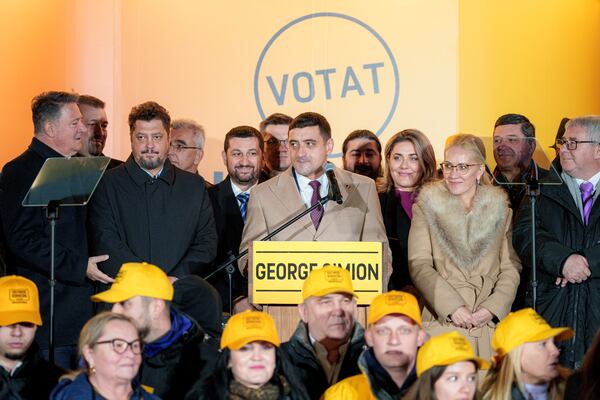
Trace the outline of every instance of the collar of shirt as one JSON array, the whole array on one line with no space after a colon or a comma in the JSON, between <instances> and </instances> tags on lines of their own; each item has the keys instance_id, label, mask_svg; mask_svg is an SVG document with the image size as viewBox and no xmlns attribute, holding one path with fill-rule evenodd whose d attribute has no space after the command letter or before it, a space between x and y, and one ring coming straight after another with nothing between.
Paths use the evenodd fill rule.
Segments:
<instances>
[{"instance_id":1,"label":"collar of shirt","mask_svg":"<svg viewBox=\"0 0 600 400\"><path fill-rule=\"evenodd\" d=\"M240 201L237 198L238 195L242 193L246 193L250 194L250 192L256 185L256 184L250 187L248 190L244 191L239 188L233 181L234 180L230 179L230 182L234 197L235 197L237 202L238 202L238 206L240 205Z\"/></svg>"},{"instance_id":2,"label":"collar of shirt","mask_svg":"<svg viewBox=\"0 0 600 400\"><path fill-rule=\"evenodd\" d=\"M152 178L156 178L160 177L161 174L164 168L164 164L161 168L156 175L154 175L147 170L138 165L140 169L150 176Z\"/></svg>"},{"instance_id":3,"label":"collar of shirt","mask_svg":"<svg viewBox=\"0 0 600 400\"><path fill-rule=\"evenodd\" d=\"M325 373L329 384L333 384L337 382L343 360L348 348L350 340L341 345L338 349L339 355L337 362L331 364L328 359L328 350L320 342L316 341L313 337L309 335L310 341L315 351L316 356L323 369Z\"/></svg>"},{"instance_id":4,"label":"collar of shirt","mask_svg":"<svg viewBox=\"0 0 600 400\"><path fill-rule=\"evenodd\" d=\"M294 175L303 201L307 207L311 207L311 201L313 193L313 189L309 184L312 180L306 177L299 174L294 171ZM320 197L327 196L329 191L329 183L327 177L324 172L320 177L315 179L321 183L320 190Z\"/></svg>"},{"instance_id":5,"label":"collar of shirt","mask_svg":"<svg viewBox=\"0 0 600 400\"><path fill-rule=\"evenodd\" d=\"M588 182L592 183L593 187L596 188L600 179L600 172L598 172L588 180L578 179L580 178L575 178L575 182L576 181L578 186L587 181Z\"/></svg>"}]
</instances>

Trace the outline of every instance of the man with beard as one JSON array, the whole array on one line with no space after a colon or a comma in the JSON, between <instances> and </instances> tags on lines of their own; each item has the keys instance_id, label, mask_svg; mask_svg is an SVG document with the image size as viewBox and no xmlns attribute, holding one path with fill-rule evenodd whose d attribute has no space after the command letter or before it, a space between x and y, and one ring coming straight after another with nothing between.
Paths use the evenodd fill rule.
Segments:
<instances>
[{"instance_id":1,"label":"man with beard","mask_svg":"<svg viewBox=\"0 0 600 400\"><path fill-rule=\"evenodd\" d=\"M297 305L301 319L296 330L288 342L282 345L282 350L297 368L298 375L308 392L310 399L318 399L328 387L341 380L359 373L357 361L364 347L364 331L361 325L355 321L357 308L350 272L343 268L328 266L318 269L312 270L303 285L302 292L303 303Z\"/></svg>"},{"instance_id":2,"label":"man with beard","mask_svg":"<svg viewBox=\"0 0 600 400\"><path fill-rule=\"evenodd\" d=\"M382 168L381 163L382 159L381 154L382 149L381 144L377 136L372 132L368 130L355 130L348 135L344 141L342 146L343 158L343 166L345 170L369 177L375 180L382 175Z\"/></svg>"},{"instance_id":3,"label":"man with beard","mask_svg":"<svg viewBox=\"0 0 600 400\"><path fill-rule=\"evenodd\" d=\"M222 158L228 172L227 178L208 190L212 204L218 237L218 245L217 256L214 263L216 268L229 258L230 253L237 256L245 221L247 206L251 190L259 181L259 177L263 160L263 139L259 131L249 126L239 126L230 130L225 137ZM229 290L227 273L223 270L209 280L213 285L220 292L225 310L229 310ZM232 299L241 298L247 296L247 281L240 273L235 263L235 270L232 276Z\"/></svg>"},{"instance_id":4,"label":"man with beard","mask_svg":"<svg viewBox=\"0 0 600 400\"><path fill-rule=\"evenodd\" d=\"M188 274L206 275L210 264L216 255L217 240L212 210L203 179L199 176L174 167L168 160L170 117L166 109L154 102L146 102L132 108L129 117L130 134L132 153L124 164L106 172L92 199L89 215L89 224L93 247L109 255L109 259L100 265L100 281L104 283L110 282L105 276L114 277L123 263L138 261L145 261L161 266L172 280Z\"/></svg>"},{"instance_id":5,"label":"man with beard","mask_svg":"<svg viewBox=\"0 0 600 400\"><path fill-rule=\"evenodd\" d=\"M525 182L533 178L537 179L547 175L547 171L538 167L532 158L536 146L535 135L535 128L528 118L519 114L506 114L498 118L495 124L493 136L493 153L497 165L494 171L494 184L502 186L509 196L511 207L515 215L526 192Z\"/></svg>"},{"instance_id":6,"label":"man with beard","mask_svg":"<svg viewBox=\"0 0 600 400\"><path fill-rule=\"evenodd\" d=\"M41 358L38 347L34 340L37 327L43 324L39 310L39 300L37 288L33 282L20 276L13 275L0 278L0 399L8 400L39 399L47 399L60 377L65 371Z\"/></svg>"},{"instance_id":7,"label":"man with beard","mask_svg":"<svg viewBox=\"0 0 600 400\"><path fill-rule=\"evenodd\" d=\"M108 122L105 110L105 104L102 100L90 95L80 95L77 103L83 117L83 122L86 127L87 140L83 140L82 147L78 154L87 157L100 156L104 156L103 151L106 143L107 135ZM122 161L111 158L107 168L110 169L122 164Z\"/></svg>"},{"instance_id":8,"label":"man with beard","mask_svg":"<svg viewBox=\"0 0 600 400\"><path fill-rule=\"evenodd\" d=\"M173 165L185 171L197 174L198 166L204 155L205 132L203 127L195 121L190 119L176 119L171 123L169 159Z\"/></svg>"},{"instance_id":9,"label":"man with beard","mask_svg":"<svg viewBox=\"0 0 600 400\"><path fill-rule=\"evenodd\" d=\"M208 376L211 372L217 356L217 341L206 337L204 332L193 318L170 307L174 294L174 289L165 272L158 267L147 263L127 263L122 266L111 288L92 297L93 301L113 304L112 311L130 317L138 330L144 345L142 360L138 375L140 382L156 395L164 400L181 400L195 382Z\"/></svg>"},{"instance_id":10,"label":"man with beard","mask_svg":"<svg viewBox=\"0 0 600 400\"><path fill-rule=\"evenodd\" d=\"M290 116L279 113L274 113L261 122L259 128L263 136L264 144L264 163L263 172L265 180L275 176L286 170L290 165L291 161L289 153L288 134L288 127L292 120Z\"/></svg>"}]
</instances>

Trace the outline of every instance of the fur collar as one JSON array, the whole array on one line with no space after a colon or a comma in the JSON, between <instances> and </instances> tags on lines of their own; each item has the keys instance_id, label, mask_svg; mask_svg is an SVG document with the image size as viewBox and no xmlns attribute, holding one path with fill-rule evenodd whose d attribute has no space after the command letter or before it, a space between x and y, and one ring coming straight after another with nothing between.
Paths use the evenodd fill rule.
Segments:
<instances>
[{"instance_id":1,"label":"fur collar","mask_svg":"<svg viewBox=\"0 0 600 400\"><path fill-rule=\"evenodd\" d=\"M508 199L503 189L487 185L478 186L473 202L471 212L465 213L460 198L449 193L443 181L439 181L425 186L420 192L417 203L422 209L432 234L432 242L437 243L454 264L467 270L471 270L477 266L499 233L503 231L503 226L507 217L508 209Z\"/></svg>"}]
</instances>

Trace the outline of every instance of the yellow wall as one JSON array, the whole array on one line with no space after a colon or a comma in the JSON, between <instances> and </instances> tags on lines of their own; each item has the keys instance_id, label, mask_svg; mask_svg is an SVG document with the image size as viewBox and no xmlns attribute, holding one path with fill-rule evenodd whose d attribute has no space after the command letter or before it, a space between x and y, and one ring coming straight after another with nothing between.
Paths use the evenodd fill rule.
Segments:
<instances>
[{"instance_id":1,"label":"yellow wall","mask_svg":"<svg viewBox=\"0 0 600 400\"><path fill-rule=\"evenodd\" d=\"M28 0L2 0L0 4L0 53L2 57L0 64L0 122L2 120L0 138L0 166L22 152L31 141L33 130L31 119L30 103L33 96L44 90L55 89L64 90L66 83L66 48L68 40L65 23L66 1Z\"/></svg>"},{"instance_id":2,"label":"yellow wall","mask_svg":"<svg viewBox=\"0 0 600 400\"><path fill-rule=\"evenodd\" d=\"M224 99L213 99L209 106L202 105L207 93L219 91L219 82L209 80L202 86L192 86L180 91L182 78L177 76L170 82L168 76L174 66L184 74L214 74L216 68L230 70L241 67L251 75L256 55L247 47L240 47L230 60L217 65L210 59L202 59L202 49L218 47L220 41L232 42L235 29L242 29L262 44L275 29L307 9L359 13L364 2L330 0L323 6L318 3L300 1L273 8L277 16L269 28L255 22L256 18L246 18L243 24L232 24L232 17L217 11L224 6L178 0L170 3L160 1L84 0L1 0L0 5L0 94L0 117L3 123L0 138L0 166L22 152L32 138L30 100L38 92L54 89L96 94L106 100L111 127L106 153L124 158L129 152L126 134L126 116L133 103L151 98L161 99L168 108L184 98L184 106L171 111L176 116L188 115L201 121L207 115L225 119L235 116L224 125L256 124L258 119L252 101L243 108L229 109L227 99L235 98L236 86L226 85ZM458 129L480 135L491 135L494 120L503 113L516 112L529 116L538 129L538 136L546 147L552 140L561 117L591 113L600 114L600 0L509 0L497 1L463 0L445 3L430 0L426 3L407 0L401 4L416 8L425 3L433 13L451 3L457 12L446 12L447 18L457 21L458 48L440 48L439 53L458 51ZM210 153L202 170L222 168L219 155L224 128L208 123ZM391 130L410 126L420 127L426 124L410 113L399 116L382 139L389 137ZM376 23L392 5L384 0L371 4L365 12L370 23ZM418 43L423 34L420 30L431 31L428 20L410 27L409 43ZM435 64L435 57L399 60L403 67ZM198 41L185 41L192 31L201 26L214 33ZM457 129L452 122L443 127L430 130L435 141ZM406 80L400 84L414 89L436 87L433 82ZM406 104L424 110L423 114L429 113L428 102L415 103L415 97L401 99ZM382 34L391 42L402 43L395 31L386 27ZM456 102L450 101L447 109L456 110ZM249 66L240 61L253 56ZM186 54L193 54L194 63L189 63ZM436 120L436 113L431 113L430 120ZM135 57L136 52L142 52L144 57Z\"/></svg>"},{"instance_id":3,"label":"yellow wall","mask_svg":"<svg viewBox=\"0 0 600 400\"><path fill-rule=\"evenodd\" d=\"M553 141L560 121L564 116L572 117L585 114L600 114L600 0L507 0L499 1L459 0L459 19L460 34L459 47L459 127L460 131L483 135L491 135L496 118L504 113L515 112L528 116L536 127L538 138L546 149Z\"/></svg>"}]
</instances>

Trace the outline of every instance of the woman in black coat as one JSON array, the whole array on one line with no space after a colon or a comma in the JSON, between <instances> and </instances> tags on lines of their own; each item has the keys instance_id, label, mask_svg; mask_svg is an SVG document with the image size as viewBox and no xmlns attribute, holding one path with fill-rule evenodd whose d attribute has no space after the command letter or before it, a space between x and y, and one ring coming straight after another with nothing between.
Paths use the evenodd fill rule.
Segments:
<instances>
[{"instance_id":1,"label":"woman in black coat","mask_svg":"<svg viewBox=\"0 0 600 400\"><path fill-rule=\"evenodd\" d=\"M412 217L412 205L415 201L421 186L437 177L436 161L433 147L424 133L415 129L407 129L399 132L390 138L386 145L384 154L386 162L384 180L379 186L379 196L381 208L393 259L393 270L387 290L400 290L414 292L412 282L408 271L407 252L407 243Z\"/></svg>"},{"instance_id":2,"label":"woman in black coat","mask_svg":"<svg viewBox=\"0 0 600 400\"><path fill-rule=\"evenodd\" d=\"M187 400L309 400L304 387L295 374L291 366L279 348L280 344L274 322L268 314L256 311L248 311L233 315L225 327L221 340L221 353L216 364L213 375L195 385L186 396Z\"/></svg>"}]
</instances>

